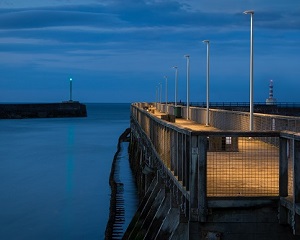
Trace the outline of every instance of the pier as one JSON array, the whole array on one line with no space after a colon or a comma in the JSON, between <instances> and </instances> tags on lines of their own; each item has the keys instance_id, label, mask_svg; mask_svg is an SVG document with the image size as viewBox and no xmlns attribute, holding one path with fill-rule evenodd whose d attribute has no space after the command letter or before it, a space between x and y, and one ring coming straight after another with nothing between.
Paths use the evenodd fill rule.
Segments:
<instances>
[{"instance_id":1,"label":"pier","mask_svg":"<svg viewBox=\"0 0 300 240\"><path fill-rule=\"evenodd\" d=\"M210 122L209 126L205 126L206 116L206 109L199 107L189 107L189 120L186 120L187 110L185 106L174 107L170 104L136 103L131 105L131 143L130 147L131 163L138 184L140 196L140 205L123 238L128 239L232 239L300 239L300 118L295 117L254 113L254 130L249 132L249 113L219 109L213 109L209 111Z\"/></svg>"},{"instance_id":2,"label":"pier","mask_svg":"<svg viewBox=\"0 0 300 240\"><path fill-rule=\"evenodd\" d=\"M51 118L74 117L86 117L87 115L86 105L82 104L77 101L67 101L60 103L36 103L4 104L0 104L0 119L13 119L34 118Z\"/></svg>"}]
</instances>

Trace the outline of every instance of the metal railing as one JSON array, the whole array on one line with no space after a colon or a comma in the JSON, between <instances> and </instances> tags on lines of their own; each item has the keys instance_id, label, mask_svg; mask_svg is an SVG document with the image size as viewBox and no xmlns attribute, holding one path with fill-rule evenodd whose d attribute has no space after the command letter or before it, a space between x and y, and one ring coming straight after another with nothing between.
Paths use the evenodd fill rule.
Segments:
<instances>
[{"instance_id":1,"label":"metal railing","mask_svg":"<svg viewBox=\"0 0 300 240\"><path fill-rule=\"evenodd\" d=\"M282 108L300 108L300 103L298 102L278 102L271 104L267 105L266 102L256 102L255 101L254 106L274 106ZM209 103L210 107L250 107L250 106L249 102L211 102ZM189 105L195 107L206 107L207 102L190 102ZM186 106L186 102L180 102L176 104L178 105L181 106ZM168 102L169 105L174 105L174 102Z\"/></svg>"},{"instance_id":2,"label":"metal railing","mask_svg":"<svg viewBox=\"0 0 300 240\"><path fill-rule=\"evenodd\" d=\"M240 204L249 206L249 202L245 203L251 199L251 205L258 199L280 199L285 208L289 208L293 216L298 214L296 210L300 203L300 133L273 130L290 127L294 128L298 120L291 118L266 115L256 117L256 131L247 131L247 113L219 111L211 111L214 125L226 130L217 131L193 131L160 119L148 111L147 104L133 104L131 108L131 128L136 140L140 142L147 156L146 159L148 166L155 170L172 190L183 212L188 215L190 220L201 221L206 221L208 207L221 207L229 201L236 206ZM199 122L204 121L202 109L191 108L191 117ZM160 111L168 111L172 114L172 108L165 109L166 106L161 106ZM279 218L283 219L290 214L282 214ZM269 129L258 130L263 126L269 126ZM291 204L283 203L288 198Z\"/></svg>"},{"instance_id":3,"label":"metal railing","mask_svg":"<svg viewBox=\"0 0 300 240\"><path fill-rule=\"evenodd\" d=\"M233 111L224 110L220 109L210 109L209 113L210 125L221 130L228 130L249 131L249 112ZM286 116L268 114L254 113L254 131L287 131L300 132L300 117ZM189 119L198 123L202 124L206 124L206 109L198 107L189 107ZM157 109L162 112L167 112L170 114L174 114L174 105L157 104ZM182 114L182 118L186 118L187 114L186 111L186 107L182 106L181 109Z\"/></svg>"}]
</instances>

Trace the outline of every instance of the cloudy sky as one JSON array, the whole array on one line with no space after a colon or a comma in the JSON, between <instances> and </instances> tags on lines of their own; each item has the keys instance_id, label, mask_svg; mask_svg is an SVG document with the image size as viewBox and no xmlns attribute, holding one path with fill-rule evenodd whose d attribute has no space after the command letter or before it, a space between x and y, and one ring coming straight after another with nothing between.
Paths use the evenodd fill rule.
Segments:
<instances>
[{"instance_id":1,"label":"cloudy sky","mask_svg":"<svg viewBox=\"0 0 300 240\"><path fill-rule=\"evenodd\" d=\"M161 82L165 93L165 81L164 76L168 76L168 93L170 101L174 101L174 84L175 72L173 66L179 66L179 85L178 100L186 101L186 63L185 54L190 54L190 71L191 101L196 102L205 101L206 85L206 46L201 40L209 39L211 43L211 101L218 102L222 101L247 102L249 97L250 16L242 13L246 10L254 10L254 102L264 101L268 96L268 86L271 78L274 82L274 97L281 102L300 102L300 4L299 0L136 0L0 0L0 102L57 102L69 99L69 78L73 77L73 98L82 102L118 102L155 101L157 88Z\"/></svg>"}]
</instances>

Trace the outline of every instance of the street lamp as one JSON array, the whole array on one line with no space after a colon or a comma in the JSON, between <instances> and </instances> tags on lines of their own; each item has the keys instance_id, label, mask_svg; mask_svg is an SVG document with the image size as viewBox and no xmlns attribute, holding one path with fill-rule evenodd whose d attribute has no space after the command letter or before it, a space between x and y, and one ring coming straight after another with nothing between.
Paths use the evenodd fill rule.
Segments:
<instances>
[{"instance_id":1,"label":"street lamp","mask_svg":"<svg viewBox=\"0 0 300 240\"><path fill-rule=\"evenodd\" d=\"M160 97L159 95L160 100L159 101L161 105L162 101L162 83L159 83L160 87Z\"/></svg>"},{"instance_id":2,"label":"street lamp","mask_svg":"<svg viewBox=\"0 0 300 240\"><path fill-rule=\"evenodd\" d=\"M166 107L168 103L168 78L169 77L165 76L164 77L166 81L166 83L165 88L166 86L165 93L165 97Z\"/></svg>"},{"instance_id":3,"label":"street lamp","mask_svg":"<svg viewBox=\"0 0 300 240\"><path fill-rule=\"evenodd\" d=\"M70 85L70 101L72 101L72 78L69 79Z\"/></svg>"},{"instance_id":4,"label":"street lamp","mask_svg":"<svg viewBox=\"0 0 300 240\"><path fill-rule=\"evenodd\" d=\"M202 42L207 44L207 70L206 87L206 126L209 126L209 92L210 76L210 64L209 60L210 54L210 41L208 40L202 40L204 41Z\"/></svg>"},{"instance_id":5,"label":"street lamp","mask_svg":"<svg viewBox=\"0 0 300 240\"><path fill-rule=\"evenodd\" d=\"M253 129L253 19L254 11L252 10L242 12L245 14L250 14L251 16L250 33L250 131L254 130Z\"/></svg>"},{"instance_id":6,"label":"street lamp","mask_svg":"<svg viewBox=\"0 0 300 240\"><path fill-rule=\"evenodd\" d=\"M168 80L167 76L164 76L165 80L166 80L165 91L165 102L166 106L165 107L166 111L164 112L168 113Z\"/></svg>"},{"instance_id":7,"label":"street lamp","mask_svg":"<svg viewBox=\"0 0 300 240\"><path fill-rule=\"evenodd\" d=\"M155 101L157 107L158 99L158 93L159 91L157 85L155 88Z\"/></svg>"},{"instance_id":8,"label":"street lamp","mask_svg":"<svg viewBox=\"0 0 300 240\"><path fill-rule=\"evenodd\" d=\"M178 79L178 67L177 66L173 66L173 67L175 70L175 101L174 99L175 103L175 108L177 105L177 93Z\"/></svg>"},{"instance_id":9,"label":"street lamp","mask_svg":"<svg viewBox=\"0 0 300 240\"><path fill-rule=\"evenodd\" d=\"M189 120L189 76L190 78L189 73L190 57L189 55L184 55L185 58L186 56L187 64L187 108L186 106L187 114L187 120Z\"/></svg>"}]
</instances>

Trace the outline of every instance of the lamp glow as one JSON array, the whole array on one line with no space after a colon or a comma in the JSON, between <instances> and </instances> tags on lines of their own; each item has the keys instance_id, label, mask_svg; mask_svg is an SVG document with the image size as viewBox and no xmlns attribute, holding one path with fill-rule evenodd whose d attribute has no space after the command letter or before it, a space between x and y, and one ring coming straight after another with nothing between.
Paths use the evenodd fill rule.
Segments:
<instances>
[{"instance_id":1,"label":"lamp glow","mask_svg":"<svg viewBox=\"0 0 300 240\"><path fill-rule=\"evenodd\" d=\"M69 81L70 79L70 100L69 100L71 103L72 99L72 80L74 79L70 78Z\"/></svg>"}]
</instances>

